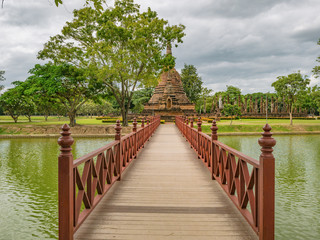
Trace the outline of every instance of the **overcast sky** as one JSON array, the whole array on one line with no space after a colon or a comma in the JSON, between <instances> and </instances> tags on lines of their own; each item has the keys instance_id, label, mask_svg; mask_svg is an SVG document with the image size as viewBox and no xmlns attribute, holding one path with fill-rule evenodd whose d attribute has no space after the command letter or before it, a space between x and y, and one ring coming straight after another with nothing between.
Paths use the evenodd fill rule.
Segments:
<instances>
[{"instance_id":1,"label":"overcast sky","mask_svg":"<svg viewBox=\"0 0 320 240\"><path fill-rule=\"evenodd\" d=\"M197 68L205 86L216 91L226 90L226 85L238 86L244 93L273 91L271 84L277 76L286 75L299 70L304 74L311 76L312 68L317 64L316 59L320 54L320 47L316 44L320 36L320 0L314 0L173 0L136 0L144 10L149 6L158 13L160 17L169 20L171 25L182 23L186 26L186 36L182 45L172 51L177 60L176 68L180 70L184 64L192 64ZM74 8L80 8L86 0L64 0L64 4L57 8L54 4L54 0L5 0L3 9L0 9L0 70L6 70L6 78L5 87L11 87L10 83L17 80L24 81L28 76L28 70L41 61L36 58L38 51L42 49L44 43L52 36L60 32L65 22L72 19L72 12ZM312 78L312 84L320 84L320 80ZM109 5L112 5L112 1L108 0Z\"/></svg>"}]
</instances>

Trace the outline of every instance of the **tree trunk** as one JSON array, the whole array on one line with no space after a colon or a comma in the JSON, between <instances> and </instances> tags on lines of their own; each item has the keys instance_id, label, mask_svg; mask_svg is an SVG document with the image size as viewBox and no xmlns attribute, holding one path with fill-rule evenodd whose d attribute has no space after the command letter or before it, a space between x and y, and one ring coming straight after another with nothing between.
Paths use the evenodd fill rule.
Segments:
<instances>
[{"instance_id":1,"label":"tree trunk","mask_svg":"<svg viewBox=\"0 0 320 240\"><path fill-rule=\"evenodd\" d=\"M48 114L46 114L44 115L45 121L48 121Z\"/></svg>"},{"instance_id":2,"label":"tree trunk","mask_svg":"<svg viewBox=\"0 0 320 240\"><path fill-rule=\"evenodd\" d=\"M291 110L289 114L290 116L290 125L293 125L292 112Z\"/></svg>"},{"instance_id":3,"label":"tree trunk","mask_svg":"<svg viewBox=\"0 0 320 240\"><path fill-rule=\"evenodd\" d=\"M233 118L231 117L230 127L232 124L232 122Z\"/></svg>"},{"instance_id":4,"label":"tree trunk","mask_svg":"<svg viewBox=\"0 0 320 240\"><path fill-rule=\"evenodd\" d=\"M25 116L27 117L29 122L33 122L31 120L31 116Z\"/></svg>"},{"instance_id":5,"label":"tree trunk","mask_svg":"<svg viewBox=\"0 0 320 240\"><path fill-rule=\"evenodd\" d=\"M122 121L122 125L124 126L128 126L128 116L127 118L128 110L124 105L121 109Z\"/></svg>"},{"instance_id":6,"label":"tree trunk","mask_svg":"<svg viewBox=\"0 0 320 240\"><path fill-rule=\"evenodd\" d=\"M77 124L75 123L76 117L76 112L74 111L70 112L69 112L68 116L69 114L70 126L73 127Z\"/></svg>"},{"instance_id":7,"label":"tree trunk","mask_svg":"<svg viewBox=\"0 0 320 240\"><path fill-rule=\"evenodd\" d=\"M206 113L206 99L204 99L204 113Z\"/></svg>"}]
</instances>

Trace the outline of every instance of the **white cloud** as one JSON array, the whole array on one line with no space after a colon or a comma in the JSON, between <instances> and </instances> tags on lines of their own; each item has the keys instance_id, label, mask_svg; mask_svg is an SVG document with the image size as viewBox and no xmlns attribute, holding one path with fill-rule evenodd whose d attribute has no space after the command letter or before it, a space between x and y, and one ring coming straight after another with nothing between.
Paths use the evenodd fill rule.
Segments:
<instances>
[{"instance_id":1,"label":"white cloud","mask_svg":"<svg viewBox=\"0 0 320 240\"><path fill-rule=\"evenodd\" d=\"M311 75L312 68L317 64L315 60L319 54L320 50L316 43L320 37L320 16L317 11L320 7L320 0L307 0L303 1L293 0L211 0L175 0L150 1L136 0L144 10L149 6L158 13L161 18L168 19L171 24L186 24L186 36L183 43L177 49L173 49L173 53L177 60L177 69L181 69L185 63L195 65L206 86L218 91L225 89L226 84L240 87L244 93L273 91L271 84L277 76L290 74L299 70L304 74ZM85 0L65 0L64 6L54 7L53 0L41 1L37 0L29 1L19 1L6 1L4 9L0 9L0 55L1 53L0 68L6 70L7 88L12 81L23 80L28 76L27 72L37 62L36 55L50 36L57 34L61 29L65 21L72 18L72 9L81 7ZM311 84L319 84L319 79L313 79ZM107 4L111 5L113 1L109 0Z\"/></svg>"}]
</instances>

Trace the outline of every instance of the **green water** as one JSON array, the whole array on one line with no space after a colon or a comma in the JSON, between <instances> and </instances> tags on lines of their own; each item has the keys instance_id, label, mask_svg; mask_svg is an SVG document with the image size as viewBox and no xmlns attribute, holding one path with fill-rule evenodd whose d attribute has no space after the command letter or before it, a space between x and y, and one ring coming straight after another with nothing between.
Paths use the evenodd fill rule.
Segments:
<instances>
[{"instance_id":1,"label":"green water","mask_svg":"<svg viewBox=\"0 0 320 240\"><path fill-rule=\"evenodd\" d=\"M0 139L0 239L57 239L58 226L57 221L58 217L57 202L57 158L59 151L56 139ZM309 136L276 136L277 144L275 148L276 169L276 239L320 239L320 135ZM256 136L228 137L219 137L219 140L248 155L258 159L260 152ZM73 149L75 158L83 155L106 144L109 139L76 139Z\"/></svg>"},{"instance_id":2,"label":"green water","mask_svg":"<svg viewBox=\"0 0 320 240\"><path fill-rule=\"evenodd\" d=\"M58 189L58 180L57 157L59 153L59 147L57 143L57 139L0 139L0 239L7 240L14 239L18 240L23 239L58 239L58 211L57 207ZM86 139L76 139L73 148L73 153L75 158L83 155L106 144L108 139Z\"/></svg>"},{"instance_id":3,"label":"green water","mask_svg":"<svg viewBox=\"0 0 320 240\"><path fill-rule=\"evenodd\" d=\"M277 143L274 149L274 154L276 159L275 166L276 170L275 174L276 178L275 211L275 231L276 239L284 239L311 240L320 239L320 135L291 135L289 136L276 136ZM260 153L260 147L257 142L258 136L223 136L218 139L224 143L258 160Z\"/></svg>"}]
</instances>

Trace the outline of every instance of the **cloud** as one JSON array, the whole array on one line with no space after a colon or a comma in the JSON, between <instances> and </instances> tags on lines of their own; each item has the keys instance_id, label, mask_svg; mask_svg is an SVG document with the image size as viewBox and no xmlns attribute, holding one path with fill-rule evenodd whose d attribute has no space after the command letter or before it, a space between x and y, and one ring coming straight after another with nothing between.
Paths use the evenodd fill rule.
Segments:
<instances>
[{"instance_id":1,"label":"cloud","mask_svg":"<svg viewBox=\"0 0 320 240\"><path fill-rule=\"evenodd\" d=\"M311 75L312 68L317 64L316 59L319 55L320 49L317 42L320 37L320 16L318 12L320 1L316 0L307 0L303 1L293 0L211 0L179 0L173 1L169 0L155 1L135 0L144 10L149 6L158 13L159 17L169 20L171 25L181 23L186 26L186 36L183 43L173 50L173 54L177 58L176 69L181 69L185 63L195 65L206 86L218 91L224 90L227 85L233 85L241 88L244 93L273 91L271 84L277 76L290 74L299 70L304 74ZM64 6L54 7L53 0L41 1L21 1L7 1L4 9L0 9L0 30L1 34L0 43L0 69L6 70L7 86L13 81L26 79L28 70L38 62L36 55L46 41L52 36L59 33L66 20L72 20L72 9L81 7L85 0L65 0ZM314 79L311 84L319 84L318 80ZM107 5L111 6L113 1L109 0Z\"/></svg>"}]
</instances>

